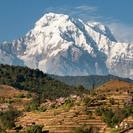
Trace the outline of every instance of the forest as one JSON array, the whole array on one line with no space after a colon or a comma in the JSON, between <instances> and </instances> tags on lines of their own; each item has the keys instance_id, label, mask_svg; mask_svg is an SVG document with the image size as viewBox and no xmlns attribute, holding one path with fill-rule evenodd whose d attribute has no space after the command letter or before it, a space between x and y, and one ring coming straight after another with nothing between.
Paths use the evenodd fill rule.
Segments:
<instances>
[{"instance_id":1,"label":"forest","mask_svg":"<svg viewBox=\"0 0 133 133\"><path fill-rule=\"evenodd\" d=\"M101 85L102 85L107 82L111 80L115 80L120 79L120 80L128 82L133 84L133 80L132 80L128 78L123 78L116 76L108 74L110 75L96 75L80 76L60 76L56 75L48 74L51 78L56 79L60 81L69 85L77 86L81 85L85 88L87 89L91 89L99 87Z\"/></svg>"},{"instance_id":2,"label":"forest","mask_svg":"<svg viewBox=\"0 0 133 133\"><path fill-rule=\"evenodd\" d=\"M43 72L38 69L31 69L27 67L21 66L17 66L0 64L0 85L4 84L7 85L12 86L18 89L30 91L28 92L34 92L38 94L43 94L43 97L45 94L45 98L47 98L51 100L55 100L57 98L61 97L65 97L69 96L69 95L74 93L79 95L82 93L89 93L89 90L85 89L84 87L80 85L77 87L70 85L68 85L57 80L58 79L53 79L48 76L48 75L43 73Z\"/></svg>"}]
</instances>

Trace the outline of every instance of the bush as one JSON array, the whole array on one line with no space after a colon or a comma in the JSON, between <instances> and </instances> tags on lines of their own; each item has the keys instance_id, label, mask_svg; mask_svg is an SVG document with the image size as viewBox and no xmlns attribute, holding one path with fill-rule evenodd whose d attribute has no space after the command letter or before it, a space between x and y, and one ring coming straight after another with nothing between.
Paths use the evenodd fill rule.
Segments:
<instances>
[{"instance_id":1,"label":"bush","mask_svg":"<svg viewBox=\"0 0 133 133\"><path fill-rule=\"evenodd\" d=\"M55 108L55 104L51 104L50 107L51 108Z\"/></svg>"},{"instance_id":2,"label":"bush","mask_svg":"<svg viewBox=\"0 0 133 133\"><path fill-rule=\"evenodd\" d=\"M42 133L42 130L43 126L35 125L37 126L31 126L27 128L26 133Z\"/></svg>"},{"instance_id":3,"label":"bush","mask_svg":"<svg viewBox=\"0 0 133 133\"><path fill-rule=\"evenodd\" d=\"M99 95L95 98L98 100L105 100L105 96L103 95Z\"/></svg>"},{"instance_id":4,"label":"bush","mask_svg":"<svg viewBox=\"0 0 133 133\"><path fill-rule=\"evenodd\" d=\"M19 94L18 93L17 98L24 98L24 94Z\"/></svg>"},{"instance_id":5,"label":"bush","mask_svg":"<svg viewBox=\"0 0 133 133\"><path fill-rule=\"evenodd\" d=\"M98 116L102 116L102 115L105 111L105 109L103 107L99 107L95 109L95 114Z\"/></svg>"},{"instance_id":6,"label":"bush","mask_svg":"<svg viewBox=\"0 0 133 133\"><path fill-rule=\"evenodd\" d=\"M9 109L10 110L5 111L1 116L1 122L4 128L6 129L10 129L15 126L15 121L17 118L18 117L21 115L21 112L17 110L10 106Z\"/></svg>"},{"instance_id":7,"label":"bush","mask_svg":"<svg viewBox=\"0 0 133 133\"><path fill-rule=\"evenodd\" d=\"M84 103L87 104L90 102L90 98L89 97L85 97L83 100Z\"/></svg>"},{"instance_id":8,"label":"bush","mask_svg":"<svg viewBox=\"0 0 133 133\"><path fill-rule=\"evenodd\" d=\"M68 100L65 102L65 106L68 106L75 101L72 100Z\"/></svg>"},{"instance_id":9,"label":"bush","mask_svg":"<svg viewBox=\"0 0 133 133\"><path fill-rule=\"evenodd\" d=\"M30 108L31 110L30 106L27 106L25 109L26 112L30 112Z\"/></svg>"},{"instance_id":10,"label":"bush","mask_svg":"<svg viewBox=\"0 0 133 133\"><path fill-rule=\"evenodd\" d=\"M77 106L80 106L80 102L79 103L78 101Z\"/></svg>"},{"instance_id":11,"label":"bush","mask_svg":"<svg viewBox=\"0 0 133 133\"><path fill-rule=\"evenodd\" d=\"M26 93L26 98L31 98L32 96L29 92L27 95Z\"/></svg>"},{"instance_id":12,"label":"bush","mask_svg":"<svg viewBox=\"0 0 133 133\"><path fill-rule=\"evenodd\" d=\"M60 105L56 105L55 108L56 109L60 107Z\"/></svg>"},{"instance_id":13,"label":"bush","mask_svg":"<svg viewBox=\"0 0 133 133\"><path fill-rule=\"evenodd\" d=\"M45 108L39 108L39 112L44 112L48 109Z\"/></svg>"},{"instance_id":14,"label":"bush","mask_svg":"<svg viewBox=\"0 0 133 133\"><path fill-rule=\"evenodd\" d=\"M35 103L32 103L31 105L31 109L34 110L38 110L38 108L39 104Z\"/></svg>"},{"instance_id":15,"label":"bush","mask_svg":"<svg viewBox=\"0 0 133 133\"><path fill-rule=\"evenodd\" d=\"M123 129L114 129L110 132L112 133L116 133L122 130Z\"/></svg>"},{"instance_id":16,"label":"bush","mask_svg":"<svg viewBox=\"0 0 133 133\"><path fill-rule=\"evenodd\" d=\"M110 98L109 101L113 106L115 103L114 98Z\"/></svg>"},{"instance_id":17,"label":"bush","mask_svg":"<svg viewBox=\"0 0 133 133\"><path fill-rule=\"evenodd\" d=\"M4 114L1 110L0 112L0 116L2 116Z\"/></svg>"},{"instance_id":18,"label":"bush","mask_svg":"<svg viewBox=\"0 0 133 133\"><path fill-rule=\"evenodd\" d=\"M91 126L88 130L88 128L84 129L83 127L77 127L76 129L75 127L74 133L94 133L93 128Z\"/></svg>"},{"instance_id":19,"label":"bush","mask_svg":"<svg viewBox=\"0 0 133 133\"><path fill-rule=\"evenodd\" d=\"M95 94L95 92L93 91L89 94L92 96L96 95Z\"/></svg>"}]
</instances>

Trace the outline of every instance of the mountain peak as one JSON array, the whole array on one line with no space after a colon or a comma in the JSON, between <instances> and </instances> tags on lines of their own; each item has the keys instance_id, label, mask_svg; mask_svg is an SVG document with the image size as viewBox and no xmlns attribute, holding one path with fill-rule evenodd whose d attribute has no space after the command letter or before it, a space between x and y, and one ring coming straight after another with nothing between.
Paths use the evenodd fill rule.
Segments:
<instances>
[{"instance_id":1,"label":"mountain peak","mask_svg":"<svg viewBox=\"0 0 133 133\"><path fill-rule=\"evenodd\" d=\"M38 26L39 26L43 27L48 26L54 21L59 21L60 19L64 20L62 19L66 20L71 17L67 16L69 15L59 14L57 14L53 13L49 12L51 13L46 14L35 23L35 27Z\"/></svg>"},{"instance_id":2,"label":"mountain peak","mask_svg":"<svg viewBox=\"0 0 133 133\"><path fill-rule=\"evenodd\" d=\"M77 75L102 74L106 74L110 73L112 74L116 74L123 77L124 76L133 78L133 51L132 53L133 44L129 45L125 43L118 43L115 39L108 27L98 22L96 22L85 24L82 20L73 18L67 15L61 14L49 13L46 14L35 23L35 27L30 31L23 37L10 43L6 43L0 44L0 62L5 64L6 63L15 64L14 61L18 65L22 64L27 66L31 68L38 68L44 72L52 74L63 75Z\"/></svg>"},{"instance_id":3,"label":"mountain peak","mask_svg":"<svg viewBox=\"0 0 133 133\"><path fill-rule=\"evenodd\" d=\"M104 25L99 22L88 22L87 25L91 27L91 28L97 32L106 36L112 41L117 42L113 35L108 27Z\"/></svg>"}]
</instances>

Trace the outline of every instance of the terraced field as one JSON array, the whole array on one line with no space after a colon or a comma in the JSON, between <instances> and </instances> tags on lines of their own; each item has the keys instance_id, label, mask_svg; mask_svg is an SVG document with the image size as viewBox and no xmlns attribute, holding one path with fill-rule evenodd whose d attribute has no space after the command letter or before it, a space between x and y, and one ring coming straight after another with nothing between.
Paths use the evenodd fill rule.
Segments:
<instances>
[{"instance_id":1,"label":"terraced field","mask_svg":"<svg viewBox=\"0 0 133 133\"><path fill-rule=\"evenodd\" d=\"M96 116L94 112L95 112L95 109L99 106L94 104L98 104L98 103L102 104L106 107L110 108L109 97L108 96L106 100L98 100L91 105L94 105L86 108L91 112L91 116L88 115L84 113L85 107L86 107L84 103L81 101L75 101L80 103L79 107L75 102L75 105L69 109L67 106L62 106L56 109L49 109L44 112L41 112L41 113L37 111L35 112L25 112L23 115L16 124L17 125L24 125L27 121L30 122L34 122L38 125L44 125L43 130L44 131L49 131L50 133L54 132L59 133L67 133L71 132L77 127L81 127L86 126L84 127L88 128L91 126L96 127L100 130L97 132L101 133L106 132L104 133L109 133L111 129L107 127L105 123L102 120L100 116ZM114 108L118 106L118 102L120 108L123 108L123 101L126 100L129 95L123 95L123 94L118 97L115 94L113 97L115 101L115 104L110 106L112 107L111 108ZM24 127L23 132L25 129ZM93 98L92 96L91 98Z\"/></svg>"}]
</instances>

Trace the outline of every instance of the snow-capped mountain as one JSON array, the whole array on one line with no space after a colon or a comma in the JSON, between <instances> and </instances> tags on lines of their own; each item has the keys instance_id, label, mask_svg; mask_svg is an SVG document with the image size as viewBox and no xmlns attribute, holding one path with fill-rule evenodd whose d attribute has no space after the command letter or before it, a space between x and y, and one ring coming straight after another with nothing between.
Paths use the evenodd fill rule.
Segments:
<instances>
[{"instance_id":1,"label":"snow-capped mountain","mask_svg":"<svg viewBox=\"0 0 133 133\"><path fill-rule=\"evenodd\" d=\"M49 14L45 14L42 18L35 23L35 28L29 31L26 35L19 39L9 43L7 42L0 44L0 63L4 63L16 65L25 65L31 68L38 68L44 72L47 73L61 75L79 75L102 74L108 74L108 73L124 77L129 77L133 79L133 43L121 43L116 40L109 29L109 28L97 22L89 23L85 24L84 22L79 19L73 19L67 15L50 13Z\"/></svg>"}]
</instances>

